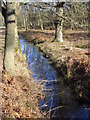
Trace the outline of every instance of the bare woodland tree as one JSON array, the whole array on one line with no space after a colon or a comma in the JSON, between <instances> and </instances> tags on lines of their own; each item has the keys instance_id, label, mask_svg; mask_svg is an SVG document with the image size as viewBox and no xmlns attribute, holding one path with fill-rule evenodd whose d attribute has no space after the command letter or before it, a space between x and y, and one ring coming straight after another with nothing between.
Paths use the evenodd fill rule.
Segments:
<instances>
[{"instance_id":1,"label":"bare woodland tree","mask_svg":"<svg viewBox=\"0 0 90 120\"><path fill-rule=\"evenodd\" d=\"M41 30L43 30L43 21L42 21L40 9L38 9L39 21L40 27L41 25Z\"/></svg>"},{"instance_id":2,"label":"bare woodland tree","mask_svg":"<svg viewBox=\"0 0 90 120\"><path fill-rule=\"evenodd\" d=\"M14 48L15 34L15 2L7 2L6 7L7 5L7 9L6 24L6 30L7 28L6 33L5 48L5 52L4 65L6 72L11 75L14 75Z\"/></svg>"},{"instance_id":3,"label":"bare woodland tree","mask_svg":"<svg viewBox=\"0 0 90 120\"><path fill-rule=\"evenodd\" d=\"M85 3L69 2L62 2L58 1L60 2L56 2L48 3L50 2L44 3L46 2L40 3L30 3L32 2L25 4L22 5L24 6L28 6L29 7L29 11L26 12L29 12L29 18L28 15L24 14L24 18L26 18L28 23L30 29L30 27L32 28L36 28L34 29L41 28L43 31L43 26L45 30L46 29L51 29L51 28L55 30L55 41L62 42L63 42L63 34L62 30L65 29L81 29L86 30L88 27L88 9L87 11L88 6L87 3L83 2ZM20 14L19 18L20 20L21 15ZM22 24L19 20L20 23L19 25ZM22 7L24 8L26 7ZM26 9L22 9L24 10ZM21 12L22 14L22 11ZM40 12L37 12L38 11ZM53 26L54 25L56 26Z\"/></svg>"},{"instance_id":4,"label":"bare woodland tree","mask_svg":"<svg viewBox=\"0 0 90 120\"><path fill-rule=\"evenodd\" d=\"M55 25L55 40L58 42L63 42L62 27L63 29L63 17L62 19L63 15L63 8L64 2L58 2L56 6L56 13L59 15L56 16ZM60 15L62 17L57 16Z\"/></svg>"},{"instance_id":5,"label":"bare woodland tree","mask_svg":"<svg viewBox=\"0 0 90 120\"><path fill-rule=\"evenodd\" d=\"M2 6L2 14L5 20L6 30L5 45L4 56L5 54L4 59L4 67L6 71L9 75L14 75L14 53L15 39L17 42L18 37L17 30L17 15L16 15L18 12L17 6L16 2L11 2L7 0L6 5L5 5L3 1Z\"/></svg>"}]
</instances>

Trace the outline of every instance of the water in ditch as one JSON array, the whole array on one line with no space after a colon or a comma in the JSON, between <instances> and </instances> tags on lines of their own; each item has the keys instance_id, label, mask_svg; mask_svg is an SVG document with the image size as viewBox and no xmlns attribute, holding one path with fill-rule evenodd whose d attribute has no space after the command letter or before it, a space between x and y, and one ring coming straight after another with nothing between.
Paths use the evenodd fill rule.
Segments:
<instances>
[{"instance_id":1,"label":"water in ditch","mask_svg":"<svg viewBox=\"0 0 90 120\"><path fill-rule=\"evenodd\" d=\"M44 109L47 113L47 117L56 118L59 120L67 118L71 119L75 118L74 119L80 118L78 119L85 119L83 120L89 119L90 115L90 113L88 107L90 106L83 104L84 105L79 105L77 101L71 92L69 88L63 82L62 78L60 76L58 77L57 71L51 66L49 61L44 57L42 52L39 51L35 45L31 44L27 41L21 36L20 38L20 42L22 53L26 55L27 60L28 64L28 67L33 73L32 77L38 81L42 81L42 83L45 83L44 87L44 91L43 91L46 95L45 99L43 100L39 99L39 104L40 108L43 112Z\"/></svg>"}]
</instances>

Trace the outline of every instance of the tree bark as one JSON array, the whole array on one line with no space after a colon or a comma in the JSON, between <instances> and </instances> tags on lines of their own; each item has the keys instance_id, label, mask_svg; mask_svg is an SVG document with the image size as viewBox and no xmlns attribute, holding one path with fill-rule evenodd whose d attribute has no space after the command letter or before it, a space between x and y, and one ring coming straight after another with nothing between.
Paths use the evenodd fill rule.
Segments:
<instances>
[{"instance_id":1,"label":"tree bark","mask_svg":"<svg viewBox=\"0 0 90 120\"><path fill-rule=\"evenodd\" d=\"M43 22L41 17L40 8L38 11L39 17L39 21L41 29L42 31L43 29Z\"/></svg>"},{"instance_id":2,"label":"tree bark","mask_svg":"<svg viewBox=\"0 0 90 120\"><path fill-rule=\"evenodd\" d=\"M17 21L16 19L15 26L15 41L14 46L17 50L18 48L18 36L17 25Z\"/></svg>"},{"instance_id":3,"label":"tree bark","mask_svg":"<svg viewBox=\"0 0 90 120\"><path fill-rule=\"evenodd\" d=\"M9 75L14 75L14 49L15 35L15 2L7 2L7 9L6 24L6 30L7 28L6 32L5 47L5 52L4 63L4 67L6 71Z\"/></svg>"},{"instance_id":4,"label":"tree bark","mask_svg":"<svg viewBox=\"0 0 90 120\"><path fill-rule=\"evenodd\" d=\"M19 1L15 3L15 19L16 17L15 22L15 26L16 24L15 29L15 44L14 46L17 50L18 48L18 35L17 22L18 15L19 7Z\"/></svg>"},{"instance_id":5,"label":"tree bark","mask_svg":"<svg viewBox=\"0 0 90 120\"><path fill-rule=\"evenodd\" d=\"M1 23L5 23L6 26L6 7L3 1L0 1L0 11L2 15L0 18L1 18L3 22ZM2 17L3 15L3 19Z\"/></svg>"},{"instance_id":6,"label":"tree bark","mask_svg":"<svg viewBox=\"0 0 90 120\"><path fill-rule=\"evenodd\" d=\"M59 42L63 42L63 34L62 33L63 21L62 17L60 18L58 15L59 15L62 16L63 16L63 4L61 3L57 3L56 10L57 14L58 14L56 17L55 24L55 41Z\"/></svg>"}]
</instances>

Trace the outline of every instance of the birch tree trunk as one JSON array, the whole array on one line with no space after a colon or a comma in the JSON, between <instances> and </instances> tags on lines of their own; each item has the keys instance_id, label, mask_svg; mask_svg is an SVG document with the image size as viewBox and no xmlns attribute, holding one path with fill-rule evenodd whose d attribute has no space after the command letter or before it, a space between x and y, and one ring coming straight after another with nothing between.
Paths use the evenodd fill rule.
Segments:
<instances>
[{"instance_id":1,"label":"birch tree trunk","mask_svg":"<svg viewBox=\"0 0 90 120\"><path fill-rule=\"evenodd\" d=\"M7 2L7 9L6 24L6 30L7 28L6 32L5 47L5 52L4 63L4 67L6 71L9 75L14 75L14 49L15 35L15 25L16 27L15 22L15 2Z\"/></svg>"},{"instance_id":2,"label":"birch tree trunk","mask_svg":"<svg viewBox=\"0 0 90 120\"><path fill-rule=\"evenodd\" d=\"M62 2L61 3L57 3L57 6L56 6L56 12L58 14L56 17L56 21L55 21L55 41L60 42L62 43L63 42L63 34L62 34L63 20L62 17L63 17L63 5ZM59 16L61 16L61 18ZM58 15L60 15L58 16Z\"/></svg>"}]
</instances>

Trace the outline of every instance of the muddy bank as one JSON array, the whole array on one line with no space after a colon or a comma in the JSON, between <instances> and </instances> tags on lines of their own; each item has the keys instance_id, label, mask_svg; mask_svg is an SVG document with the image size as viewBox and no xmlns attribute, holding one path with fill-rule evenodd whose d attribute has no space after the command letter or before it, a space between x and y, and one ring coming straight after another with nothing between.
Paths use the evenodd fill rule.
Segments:
<instances>
[{"instance_id":1,"label":"muddy bank","mask_svg":"<svg viewBox=\"0 0 90 120\"><path fill-rule=\"evenodd\" d=\"M37 46L51 62L51 63L57 70L59 74L59 75L64 77L65 81L71 88L77 99L81 101L81 100L85 102L90 102L89 99L89 82L90 84L89 68L88 51L83 49L77 48L72 44L69 43L71 42L63 41L65 42L61 45L60 43L54 42L53 41L54 37L52 32L50 33L43 32L43 33L39 31L33 31L29 32L31 31L25 32L24 31L20 33L24 36L23 37ZM36 34L37 32L38 34L38 35Z\"/></svg>"},{"instance_id":2,"label":"muddy bank","mask_svg":"<svg viewBox=\"0 0 90 120\"><path fill-rule=\"evenodd\" d=\"M31 76L32 72L31 74L30 72L27 68L26 58L19 53L17 52L15 55L15 74L17 74L13 77L10 77L4 70L3 73L2 82L0 82L0 88L2 88L2 95L1 102L2 114L2 118L42 118L45 116L42 114L41 113L38 102L38 98L43 96L42 92L43 88L43 87L38 84L40 83L35 82Z\"/></svg>"}]
</instances>

